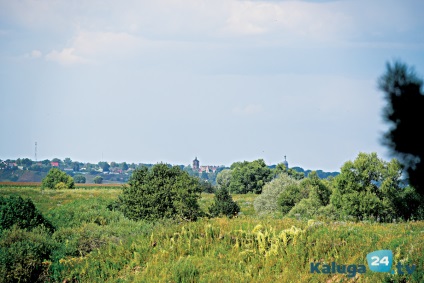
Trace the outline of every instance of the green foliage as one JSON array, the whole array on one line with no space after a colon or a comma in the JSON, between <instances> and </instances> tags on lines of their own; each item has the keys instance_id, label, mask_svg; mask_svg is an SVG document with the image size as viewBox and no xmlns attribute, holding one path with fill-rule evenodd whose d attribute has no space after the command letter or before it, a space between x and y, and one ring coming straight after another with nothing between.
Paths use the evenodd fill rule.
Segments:
<instances>
[{"instance_id":1,"label":"green foliage","mask_svg":"<svg viewBox=\"0 0 424 283\"><path fill-rule=\"evenodd\" d=\"M229 186L231 182L232 171L229 169L225 169L218 173L218 174L216 178L216 182L218 187L230 188L229 187Z\"/></svg>"},{"instance_id":2,"label":"green foliage","mask_svg":"<svg viewBox=\"0 0 424 283\"><path fill-rule=\"evenodd\" d=\"M14 228L0 233L0 282L7 282L3 274L16 274L15 282L78 282L82 283L143 282L346 282L404 282L423 283L424 222L418 221L379 224L366 221L356 222L298 220L290 218L259 218L245 213L237 218L205 218L191 222L165 220L150 222L129 220L120 211L108 211L105 206L117 197L121 190L91 188L62 191L42 191L28 187L10 188L0 187L0 195L4 196L14 192L31 197L37 206L58 227L52 236L40 226L30 232ZM317 261L328 262L335 261L341 264L366 264L366 253L381 249L392 249L394 263L415 264L416 268L412 275L404 275L367 272L349 280L344 274L311 274L308 263ZM245 212L260 195L252 194L232 194L233 199L240 203L241 211ZM317 210L318 214L326 213L330 215L334 212L331 204ZM213 194L204 194L201 199L212 200ZM308 196L307 201L315 200Z\"/></svg>"},{"instance_id":3,"label":"green foliage","mask_svg":"<svg viewBox=\"0 0 424 283\"><path fill-rule=\"evenodd\" d=\"M97 177L94 177L93 182L96 184L102 184L103 182L103 177L99 176L95 176Z\"/></svg>"},{"instance_id":4,"label":"green foliage","mask_svg":"<svg viewBox=\"0 0 424 283\"><path fill-rule=\"evenodd\" d=\"M380 77L378 81L379 87L385 94L385 98L388 105L384 108L383 117L390 125L389 130L383 135L383 143L390 149L391 153L399 159L406 172L410 185L415 188L418 193L424 196L424 137L419 129L417 129L417 121L424 121L424 94L422 90L423 80L417 76L414 69L399 61L395 61L393 65L387 63L387 69L384 75Z\"/></svg>"},{"instance_id":5,"label":"green foliage","mask_svg":"<svg viewBox=\"0 0 424 283\"><path fill-rule=\"evenodd\" d=\"M106 162L100 161L102 162L98 162L99 167L101 168L103 172L108 172L110 168L110 165Z\"/></svg>"},{"instance_id":6,"label":"green foliage","mask_svg":"<svg viewBox=\"0 0 424 283\"><path fill-rule=\"evenodd\" d=\"M215 192L215 188L214 187L209 181L204 181L206 180L199 179L199 183L201 187L201 191L207 193L213 193Z\"/></svg>"},{"instance_id":7,"label":"green foliage","mask_svg":"<svg viewBox=\"0 0 424 283\"><path fill-rule=\"evenodd\" d=\"M280 207L281 211L284 215L288 213L299 201L307 197L308 196L308 192L299 184L294 183L289 185L279 194L278 199L278 204Z\"/></svg>"},{"instance_id":8,"label":"green foliage","mask_svg":"<svg viewBox=\"0 0 424 283\"><path fill-rule=\"evenodd\" d=\"M120 209L126 217L135 220L145 219L148 220L154 220L164 218L180 218L191 221L196 219L201 213L199 206L197 202L200 197L201 189L198 179L189 175L178 166L169 167L168 165L160 163L155 165L150 169L143 167L134 171L128 183L128 186L124 186L122 194L118 200Z\"/></svg>"},{"instance_id":9,"label":"green foliage","mask_svg":"<svg viewBox=\"0 0 424 283\"><path fill-rule=\"evenodd\" d=\"M297 180L300 180L304 178L305 177L305 173L304 172L300 172L292 168L287 168L285 164L283 163L278 163L272 171L274 176L277 176L283 173L287 174L291 177Z\"/></svg>"},{"instance_id":10,"label":"green foliage","mask_svg":"<svg viewBox=\"0 0 424 283\"><path fill-rule=\"evenodd\" d=\"M325 206L329 204L330 198L332 192L328 185L324 181L320 179L315 171L312 171L308 176L308 177L301 182L301 184L309 193L309 197L315 200L321 206Z\"/></svg>"},{"instance_id":11,"label":"green foliage","mask_svg":"<svg viewBox=\"0 0 424 283\"><path fill-rule=\"evenodd\" d=\"M173 277L174 281L172 282L181 283L192 283L199 282L199 271L190 259L181 259L176 262L174 267L173 270Z\"/></svg>"},{"instance_id":12,"label":"green foliage","mask_svg":"<svg viewBox=\"0 0 424 283\"><path fill-rule=\"evenodd\" d=\"M286 190L292 190L299 185L299 181L289 176L288 174L282 173L275 179L268 183L264 186L263 191L254 201L254 207L257 214L262 215L274 213L280 210L279 205L279 196ZM299 199L295 198L296 202Z\"/></svg>"},{"instance_id":13,"label":"green foliage","mask_svg":"<svg viewBox=\"0 0 424 283\"><path fill-rule=\"evenodd\" d=\"M37 227L30 231L19 229L16 225L10 230L5 230L0 235L0 282L4 283L9 282L48 282L49 280L47 271L48 267L48 260L53 251L56 247L55 243L51 238L50 232L44 227Z\"/></svg>"},{"instance_id":14,"label":"green foliage","mask_svg":"<svg viewBox=\"0 0 424 283\"><path fill-rule=\"evenodd\" d=\"M42 181L41 189L45 189L74 189L75 187L73 178L64 172L57 168L51 168L47 175L46 176ZM56 187L59 183L63 183L65 186L62 185L62 184L57 187Z\"/></svg>"},{"instance_id":15,"label":"green foliage","mask_svg":"<svg viewBox=\"0 0 424 283\"><path fill-rule=\"evenodd\" d=\"M214 198L214 202L210 208L209 207L209 211L212 217L216 217L222 215L224 215L231 218L236 215L240 211L240 207L237 203L233 201L232 197L229 193L227 189L224 187L223 188L219 188L216 192Z\"/></svg>"},{"instance_id":16,"label":"green foliage","mask_svg":"<svg viewBox=\"0 0 424 283\"><path fill-rule=\"evenodd\" d=\"M75 175L73 178L75 183L86 183L86 177L80 174L79 175Z\"/></svg>"},{"instance_id":17,"label":"green foliage","mask_svg":"<svg viewBox=\"0 0 424 283\"><path fill-rule=\"evenodd\" d=\"M53 225L47 220L43 216L36 208L34 204L31 199L24 199L20 196L16 195L11 195L10 197L6 198L0 196L0 231L16 226L21 229L31 230L38 226L43 225L47 230L53 231L54 229Z\"/></svg>"},{"instance_id":18,"label":"green foliage","mask_svg":"<svg viewBox=\"0 0 424 283\"><path fill-rule=\"evenodd\" d=\"M334 178L334 189L331 198L331 203L340 211L341 215L353 217L357 219L372 217L387 221L395 218L402 217L406 218L414 213L408 209L400 207L399 204L407 200L416 198L413 191L407 190L402 187L401 178L402 169L400 164L395 158L388 162L379 159L376 153L367 154L361 152L353 162L349 161L344 164L341 169L341 174Z\"/></svg>"},{"instance_id":19,"label":"green foliage","mask_svg":"<svg viewBox=\"0 0 424 283\"><path fill-rule=\"evenodd\" d=\"M231 165L231 174L230 183L228 188L231 193L250 193L260 194L264 185L271 180L272 176L272 172L270 168L266 166L266 165L263 159L259 159L251 162L246 161L242 162L236 162Z\"/></svg>"}]
</instances>

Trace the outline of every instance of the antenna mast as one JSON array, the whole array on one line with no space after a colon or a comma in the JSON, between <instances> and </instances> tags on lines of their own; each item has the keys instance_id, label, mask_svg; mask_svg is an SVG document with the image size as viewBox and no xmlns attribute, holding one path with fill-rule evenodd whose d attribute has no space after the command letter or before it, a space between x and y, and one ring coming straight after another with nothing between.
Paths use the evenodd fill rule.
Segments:
<instances>
[{"instance_id":1,"label":"antenna mast","mask_svg":"<svg viewBox=\"0 0 424 283\"><path fill-rule=\"evenodd\" d=\"M37 163L37 142L35 142L35 160Z\"/></svg>"}]
</instances>

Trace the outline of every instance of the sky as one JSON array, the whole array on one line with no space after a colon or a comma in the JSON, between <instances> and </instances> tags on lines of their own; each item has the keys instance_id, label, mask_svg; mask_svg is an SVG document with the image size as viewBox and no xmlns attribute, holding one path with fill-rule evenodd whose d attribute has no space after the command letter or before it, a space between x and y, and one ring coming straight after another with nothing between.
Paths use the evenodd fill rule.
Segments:
<instances>
[{"instance_id":1,"label":"sky","mask_svg":"<svg viewBox=\"0 0 424 283\"><path fill-rule=\"evenodd\" d=\"M360 152L376 152L384 161L392 158L380 139L389 126L381 116L386 103L383 93L378 89L378 79L386 70L386 64L399 60L414 68L420 78L424 73L424 0L341 0L335 1L277 0L159 0L155 1L67 0L0 0L0 159L35 158L35 142L37 142L37 160L69 157L75 161L98 163L104 161L189 165L196 156L202 165L230 165L234 162L262 159L269 165L283 162L285 155L290 167L298 166L308 170L338 171L346 161L353 161Z\"/></svg>"}]
</instances>

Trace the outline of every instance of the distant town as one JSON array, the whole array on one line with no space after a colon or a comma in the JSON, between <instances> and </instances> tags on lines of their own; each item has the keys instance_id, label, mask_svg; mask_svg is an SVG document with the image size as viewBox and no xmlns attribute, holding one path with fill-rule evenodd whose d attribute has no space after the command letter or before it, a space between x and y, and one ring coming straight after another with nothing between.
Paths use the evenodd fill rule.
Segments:
<instances>
[{"instance_id":1,"label":"distant town","mask_svg":"<svg viewBox=\"0 0 424 283\"><path fill-rule=\"evenodd\" d=\"M9 159L3 160L0 159L0 182L40 182L45 176L51 168L58 168L73 177L82 175L85 183L95 183L94 179L100 175L103 183L126 183L134 170L143 166L151 168L154 164L100 161L96 163L83 162L75 161L70 158L66 158L62 160L58 158L48 159L37 161L26 158L20 158L13 160ZM192 161L190 165L175 165L192 175L197 176L202 179L214 184L218 173L223 170L230 168L223 165L201 165L200 161L196 156ZM326 178L330 176L336 176L340 172L324 172L321 170L317 170L319 178ZM299 167L293 167L292 169L298 172L303 172L306 177L311 170L305 170ZM290 168L285 156L281 163L288 168ZM276 165L269 165L270 168L275 168Z\"/></svg>"}]
</instances>

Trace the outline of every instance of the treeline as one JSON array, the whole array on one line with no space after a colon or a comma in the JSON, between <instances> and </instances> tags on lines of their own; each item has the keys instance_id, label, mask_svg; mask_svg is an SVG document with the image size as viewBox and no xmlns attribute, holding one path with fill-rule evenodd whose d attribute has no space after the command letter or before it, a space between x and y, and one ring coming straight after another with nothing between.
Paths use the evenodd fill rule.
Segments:
<instances>
[{"instance_id":1,"label":"treeline","mask_svg":"<svg viewBox=\"0 0 424 283\"><path fill-rule=\"evenodd\" d=\"M341 168L341 173L334 178L320 179L315 172L310 173L308 177L300 180L293 178L287 174L281 174L263 187L261 195L256 198L254 204L256 212L260 215L273 214L281 214L288 217L342 220L369 220L381 222L389 222L403 220L420 220L424 218L424 208L422 196L411 186L406 184L402 176L402 166L396 159L386 162L379 158L376 153L360 153L354 161L347 161Z\"/></svg>"}]
</instances>

